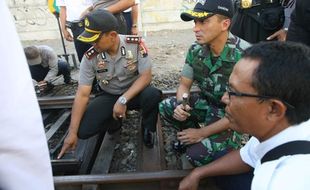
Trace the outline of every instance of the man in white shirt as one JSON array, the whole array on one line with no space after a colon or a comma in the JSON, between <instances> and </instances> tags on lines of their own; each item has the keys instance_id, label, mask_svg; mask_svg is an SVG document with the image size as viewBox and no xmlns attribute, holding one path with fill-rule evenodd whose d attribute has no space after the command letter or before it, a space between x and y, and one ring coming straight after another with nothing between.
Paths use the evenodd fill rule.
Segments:
<instances>
[{"instance_id":1,"label":"man in white shirt","mask_svg":"<svg viewBox=\"0 0 310 190\"><path fill-rule=\"evenodd\" d=\"M62 32L64 37L67 41L74 42L75 47L80 63L84 54L91 46L91 44L85 43L78 40L77 39L78 36L84 31L84 27L83 20L81 20L81 15L85 9L86 9L93 4L91 0L56 0L56 5L61 7L60 8L60 20ZM72 34L68 31L68 27L71 30Z\"/></svg>"},{"instance_id":2,"label":"man in white shirt","mask_svg":"<svg viewBox=\"0 0 310 190\"><path fill-rule=\"evenodd\" d=\"M221 100L226 104L225 113L225 117L230 121L230 128L239 132L246 133L252 136L248 143L240 150L233 151L213 162L207 165L196 168L186 177L180 182L179 190L197 189L200 179L207 177L215 176L240 174L251 171L254 167L254 175L251 186L246 189L259 190L279 190L292 189L305 190L310 188L310 164L310 152L309 148L310 138L310 87L309 83L310 73L310 49L304 45L292 43L276 42L268 42L255 45L245 51L243 57L235 66L229 80L229 87ZM289 142L294 142L293 149L295 153L284 153L284 151L279 151L277 157L275 151L270 150ZM220 185L224 189L236 189L232 185L225 187L226 180L222 180ZM302 145L296 148L296 141L300 141ZM227 180L229 176L226 176L222 178Z\"/></svg>"},{"instance_id":3,"label":"man in white shirt","mask_svg":"<svg viewBox=\"0 0 310 190\"><path fill-rule=\"evenodd\" d=\"M0 82L1 88L0 92L1 96L0 101L0 131L0 190L54 190L51 166L49 156L48 148L39 107L32 84L32 82L25 56L14 25L13 20L5 1L0 1L0 14L1 18L5 18L2 22L2 28L0 32L0 50L1 59Z\"/></svg>"}]
</instances>

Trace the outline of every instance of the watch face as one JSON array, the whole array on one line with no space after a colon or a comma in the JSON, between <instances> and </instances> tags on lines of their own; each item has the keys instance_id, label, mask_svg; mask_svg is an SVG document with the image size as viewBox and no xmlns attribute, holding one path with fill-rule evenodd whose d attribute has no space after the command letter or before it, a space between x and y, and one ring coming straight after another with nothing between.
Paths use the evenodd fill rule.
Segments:
<instances>
[{"instance_id":1,"label":"watch face","mask_svg":"<svg viewBox=\"0 0 310 190\"><path fill-rule=\"evenodd\" d=\"M126 98L122 96L122 97L119 98L119 102L124 105L128 102L127 101Z\"/></svg>"}]
</instances>

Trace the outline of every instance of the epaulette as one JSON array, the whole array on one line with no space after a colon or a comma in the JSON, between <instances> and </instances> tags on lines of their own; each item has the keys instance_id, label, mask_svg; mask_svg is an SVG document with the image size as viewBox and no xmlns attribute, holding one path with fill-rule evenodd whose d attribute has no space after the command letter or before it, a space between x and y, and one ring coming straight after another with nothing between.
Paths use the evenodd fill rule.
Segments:
<instances>
[{"instance_id":1,"label":"epaulette","mask_svg":"<svg viewBox=\"0 0 310 190\"><path fill-rule=\"evenodd\" d=\"M91 48L87 50L84 54L86 58L90 60L91 59L98 54L98 53L93 46Z\"/></svg>"},{"instance_id":2,"label":"epaulette","mask_svg":"<svg viewBox=\"0 0 310 190\"><path fill-rule=\"evenodd\" d=\"M126 37L126 42L129 43L139 44L141 41L142 37L141 36L137 36L129 35L127 36Z\"/></svg>"}]
</instances>

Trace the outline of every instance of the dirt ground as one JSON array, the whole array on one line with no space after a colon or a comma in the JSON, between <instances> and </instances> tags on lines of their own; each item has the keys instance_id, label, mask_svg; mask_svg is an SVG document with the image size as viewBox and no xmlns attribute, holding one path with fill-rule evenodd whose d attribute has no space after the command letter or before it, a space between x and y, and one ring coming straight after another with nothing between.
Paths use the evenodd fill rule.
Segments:
<instances>
[{"instance_id":1,"label":"dirt ground","mask_svg":"<svg viewBox=\"0 0 310 190\"><path fill-rule=\"evenodd\" d=\"M153 73L158 76L163 74L170 73L179 72L183 66L186 53L189 47L195 40L194 34L191 29L186 30L165 30L153 32L147 32L143 37L149 50L149 54L153 62ZM61 39L57 39L53 40L49 40L35 41L37 40L29 41L22 41L23 46L32 45L47 45L51 47L55 50L57 54L64 54L63 45L62 47ZM65 42L65 46L68 54L76 53L72 42ZM68 62L73 66L72 60ZM76 78L75 74L72 78Z\"/></svg>"}]
</instances>

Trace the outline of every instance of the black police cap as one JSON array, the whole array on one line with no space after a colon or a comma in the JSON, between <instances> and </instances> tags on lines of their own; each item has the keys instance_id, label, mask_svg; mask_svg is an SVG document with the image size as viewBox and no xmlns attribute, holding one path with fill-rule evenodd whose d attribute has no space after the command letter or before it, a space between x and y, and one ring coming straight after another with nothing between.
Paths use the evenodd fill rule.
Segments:
<instances>
[{"instance_id":1,"label":"black police cap","mask_svg":"<svg viewBox=\"0 0 310 190\"><path fill-rule=\"evenodd\" d=\"M233 16L233 5L232 0L199 0L197 4L195 6L193 10L188 10L180 14L182 20L185 21L190 21L194 19L204 19L211 16L215 14L218 14L226 16L230 18L234 17Z\"/></svg>"},{"instance_id":2,"label":"black police cap","mask_svg":"<svg viewBox=\"0 0 310 190\"><path fill-rule=\"evenodd\" d=\"M83 42L90 43L96 41L99 37L101 33L104 33L112 31L117 31L119 26L117 20L112 13L108 12L107 10L97 9L87 14L84 20L84 31L79 35L77 39Z\"/></svg>"}]
</instances>

